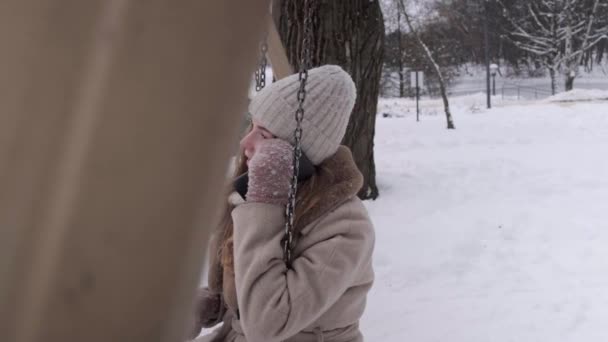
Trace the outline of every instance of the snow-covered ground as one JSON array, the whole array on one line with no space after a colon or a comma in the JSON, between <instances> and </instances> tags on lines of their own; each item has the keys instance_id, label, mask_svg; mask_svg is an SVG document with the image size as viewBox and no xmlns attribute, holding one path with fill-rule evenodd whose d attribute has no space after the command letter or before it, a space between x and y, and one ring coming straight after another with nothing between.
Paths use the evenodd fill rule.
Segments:
<instances>
[{"instance_id":1,"label":"snow-covered ground","mask_svg":"<svg viewBox=\"0 0 608 342\"><path fill-rule=\"evenodd\" d=\"M421 122L415 123L415 105L409 100L381 100L379 112L403 113L402 117L378 117L375 148L377 175L381 196L376 202L365 202L376 226L377 241L374 261L377 279L370 295L362 327L367 341L466 342L608 341L608 102L536 103L516 104L506 101L489 110L484 109L484 97L477 95L451 101L457 130L447 131L441 107L434 103L423 103Z\"/></svg>"},{"instance_id":2,"label":"snow-covered ground","mask_svg":"<svg viewBox=\"0 0 608 342\"><path fill-rule=\"evenodd\" d=\"M590 89L574 89L574 90L567 92L560 93L545 100L547 102L568 102L589 101L593 101L604 100L608 101L608 90Z\"/></svg>"}]
</instances>

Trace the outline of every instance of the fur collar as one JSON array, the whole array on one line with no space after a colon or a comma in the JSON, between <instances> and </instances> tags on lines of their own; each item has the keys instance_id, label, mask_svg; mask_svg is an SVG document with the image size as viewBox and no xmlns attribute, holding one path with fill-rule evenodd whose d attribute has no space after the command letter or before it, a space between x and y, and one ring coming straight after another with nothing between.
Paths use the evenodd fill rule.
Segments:
<instances>
[{"instance_id":1,"label":"fur collar","mask_svg":"<svg viewBox=\"0 0 608 342\"><path fill-rule=\"evenodd\" d=\"M296 204L297 229L302 234L306 234L313 228L308 226L316 220L343 203L357 195L363 184L363 178L354 161L351 151L345 146L340 146L337 152L317 167L316 177L314 187L323 189L321 198L309 208L303 203ZM306 212L302 214L297 212L306 208ZM298 197L304 197L305 193L301 193Z\"/></svg>"}]
</instances>

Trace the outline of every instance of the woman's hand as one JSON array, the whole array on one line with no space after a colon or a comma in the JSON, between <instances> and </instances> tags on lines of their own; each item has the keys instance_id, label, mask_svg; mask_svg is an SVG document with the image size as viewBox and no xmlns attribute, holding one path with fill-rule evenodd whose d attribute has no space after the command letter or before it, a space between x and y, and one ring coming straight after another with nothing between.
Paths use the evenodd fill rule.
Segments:
<instances>
[{"instance_id":1,"label":"woman's hand","mask_svg":"<svg viewBox=\"0 0 608 342\"><path fill-rule=\"evenodd\" d=\"M288 202L288 198L289 190L293 173L293 147L286 141L279 139L267 139L258 143L255 154L249 162L249 180L247 198L247 202L258 202L271 204L284 205Z\"/></svg>"}]
</instances>

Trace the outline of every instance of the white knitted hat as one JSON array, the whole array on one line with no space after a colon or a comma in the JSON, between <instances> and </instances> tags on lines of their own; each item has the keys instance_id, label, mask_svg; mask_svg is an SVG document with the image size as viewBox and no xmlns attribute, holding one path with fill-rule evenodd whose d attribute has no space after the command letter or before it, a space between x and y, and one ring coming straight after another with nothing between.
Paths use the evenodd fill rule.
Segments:
<instances>
[{"instance_id":1,"label":"white knitted hat","mask_svg":"<svg viewBox=\"0 0 608 342\"><path fill-rule=\"evenodd\" d=\"M303 131L301 145L303 153L316 165L336 153L345 133L356 98L356 90L355 85L350 76L341 68L335 65L327 65L309 70L306 86L306 96L304 104L304 118L302 124ZM277 137L294 144L295 112L298 107L297 92L300 85L298 74L294 74L271 84L258 93L250 102L249 109L252 118L267 129Z\"/></svg>"}]
</instances>

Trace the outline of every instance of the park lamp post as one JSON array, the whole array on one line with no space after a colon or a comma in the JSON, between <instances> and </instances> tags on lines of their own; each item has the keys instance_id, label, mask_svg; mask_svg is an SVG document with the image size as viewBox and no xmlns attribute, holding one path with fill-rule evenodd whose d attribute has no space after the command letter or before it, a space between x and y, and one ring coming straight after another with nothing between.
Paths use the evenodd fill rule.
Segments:
<instances>
[{"instance_id":1,"label":"park lamp post","mask_svg":"<svg viewBox=\"0 0 608 342\"><path fill-rule=\"evenodd\" d=\"M492 95L496 96L496 84L495 79L496 81L496 76L498 69L499 68L497 64L491 64L490 67L491 74L492 78L493 86L492 91Z\"/></svg>"}]
</instances>

